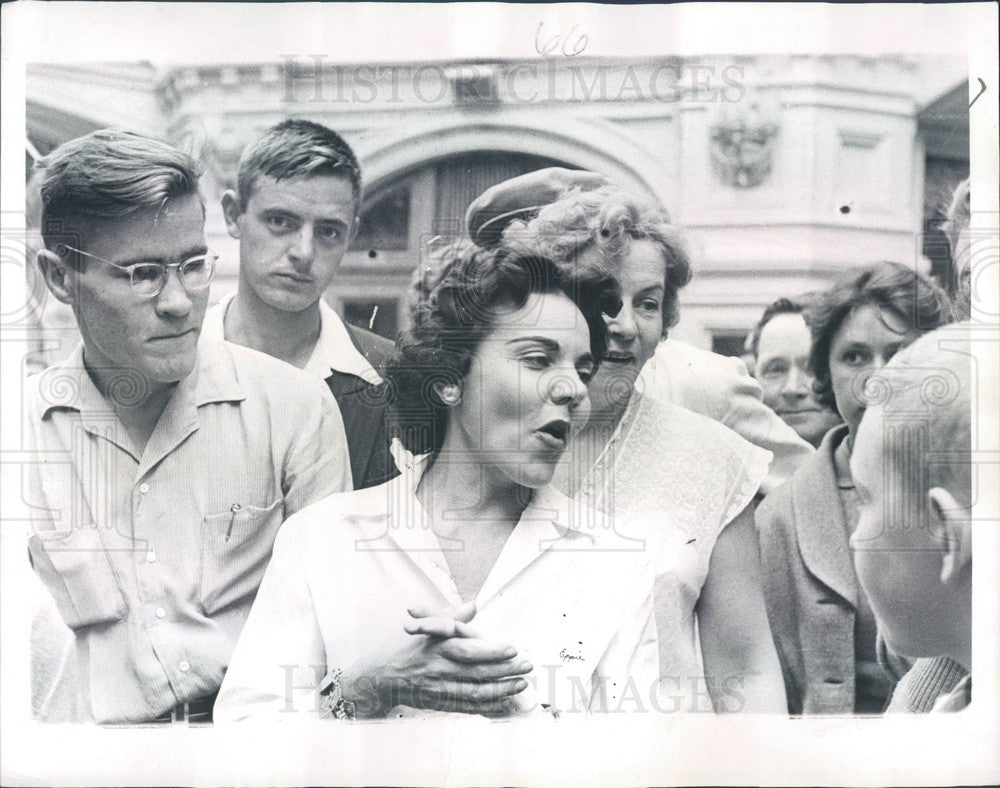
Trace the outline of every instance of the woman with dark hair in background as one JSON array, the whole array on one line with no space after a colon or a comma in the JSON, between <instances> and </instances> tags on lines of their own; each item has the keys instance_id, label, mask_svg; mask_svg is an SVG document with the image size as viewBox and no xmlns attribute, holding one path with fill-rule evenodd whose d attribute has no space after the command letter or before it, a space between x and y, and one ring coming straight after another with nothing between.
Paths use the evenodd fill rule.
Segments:
<instances>
[{"instance_id":1,"label":"woman with dark hair in background","mask_svg":"<svg viewBox=\"0 0 1000 788\"><path fill-rule=\"evenodd\" d=\"M817 451L787 482L764 498L756 513L769 617L782 665L791 714L880 714L892 691L893 679L877 661L877 636L874 616L857 582L847 541L857 522L857 495L848 468L854 435L865 409L865 390L870 377L919 336L950 321L950 304L944 291L925 277L895 262L874 264L819 295L808 316L812 338L810 361L816 401L835 408L845 423L833 428L824 437Z\"/></svg>"},{"instance_id":2,"label":"woman with dark hair in background","mask_svg":"<svg viewBox=\"0 0 1000 788\"><path fill-rule=\"evenodd\" d=\"M272 560L220 692L215 721L261 716L288 719L324 713L334 717L379 717L436 711L500 716L514 713L635 710L647 709L657 681L655 629L652 616L652 568L648 550L615 551L596 514L548 485L568 444L587 421L590 409L587 386L605 355L607 335L602 312L617 313L620 303L614 278L594 269L570 272L541 257L469 250L455 259L429 297L421 301L412 331L401 338L386 374L394 390L398 433L405 448L402 476L378 487L330 497L286 522L278 537Z\"/></svg>"}]
</instances>

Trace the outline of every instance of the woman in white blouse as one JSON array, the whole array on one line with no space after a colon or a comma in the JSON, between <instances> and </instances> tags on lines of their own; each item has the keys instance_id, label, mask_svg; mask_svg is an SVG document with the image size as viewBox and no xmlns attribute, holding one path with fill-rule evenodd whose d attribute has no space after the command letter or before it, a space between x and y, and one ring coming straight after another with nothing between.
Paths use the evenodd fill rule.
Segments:
<instances>
[{"instance_id":1,"label":"woman in white blouse","mask_svg":"<svg viewBox=\"0 0 1000 788\"><path fill-rule=\"evenodd\" d=\"M606 518L548 485L569 441L587 423L590 407L587 385L606 353L607 330L601 312L616 313L621 304L615 279L592 268L573 272L543 258L511 255L502 250L461 255L419 307L413 331L402 340L386 374L394 391L398 432L405 447L402 476L379 487L329 497L287 520L276 539L273 557L227 673L214 713L217 722L256 717L303 719L316 716L372 718L445 712L488 715L657 710L657 649L652 609L653 568L649 549L638 542L623 546Z\"/></svg>"},{"instance_id":2,"label":"woman in white blouse","mask_svg":"<svg viewBox=\"0 0 1000 788\"><path fill-rule=\"evenodd\" d=\"M751 503L767 472L770 455L718 423L680 407L643 396L639 374L678 315L678 291L690 278L689 259L678 230L662 209L608 185L589 191L572 190L550 204L534 208L531 221L514 221L503 231L503 243L542 254L572 269L602 266L614 274L621 284L623 307L608 323L608 350L590 386L592 412L588 423L561 460L554 479L555 487L609 516L621 545L640 540L659 555L656 586L656 621L660 652L662 705L675 711L786 712L780 666L767 621ZM519 178L493 189L517 191ZM508 208L518 203L517 194L509 194Z\"/></svg>"}]
</instances>

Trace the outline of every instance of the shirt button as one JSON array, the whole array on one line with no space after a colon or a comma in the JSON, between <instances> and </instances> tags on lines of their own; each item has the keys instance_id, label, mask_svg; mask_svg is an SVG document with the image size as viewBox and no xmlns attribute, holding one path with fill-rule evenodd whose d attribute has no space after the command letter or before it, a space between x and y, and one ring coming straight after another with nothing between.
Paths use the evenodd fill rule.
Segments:
<instances>
[{"instance_id":1,"label":"shirt button","mask_svg":"<svg viewBox=\"0 0 1000 788\"><path fill-rule=\"evenodd\" d=\"M156 616L161 619L166 617L166 610L162 607L158 607L155 612ZM186 664L185 662L181 664Z\"/></svg>"},{"instance_id":2,"label":"shirt button","mask_svg":"<svg viewBox=\"0 0 1000 788\"><path fill-rule=\"evenodd\" d=\"M181 672L187 672L191 667L189 661L184 660L179 663L178 668Z\"/></svg>"},{"instance_id":3,"label":"shirt button","mask_svg":"<svg viewBox=\"0 0 1000 788\"><path fill-rule=\"evenodd\" d=\"M148 493L150 488L149 487L148 483L142 483L139 487L139 492L144 495Z\"/></svg>"},{"instance_id":4,"label":"shirt button","mask_svg":"<svg viewBox=\"0 0 1000 788\"><path fill-rule=\"evenodd\" d=\"M150 550L145 554L145 559L148 563L152 563L156 561L156 554L154 550Z\"/></svg>"}]
</instances>

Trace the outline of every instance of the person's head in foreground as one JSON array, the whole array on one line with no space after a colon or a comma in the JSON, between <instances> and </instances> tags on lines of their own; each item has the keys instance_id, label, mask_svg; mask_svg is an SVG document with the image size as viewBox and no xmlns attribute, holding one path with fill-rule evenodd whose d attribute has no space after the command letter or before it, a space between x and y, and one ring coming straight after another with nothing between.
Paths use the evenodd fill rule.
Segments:
<instances>
[{"instance_id":1,"label":"person's head in foreground","mask_svg":"<svg viewBox=\"0 0 1000 788\"><path fill-rule=\"evenodd\" d=\"M240 242L240 283L259 300L274 309L286 312L299 312L315 305L330 285L357 227L361 188L360 167L352 150L337 133L317 123L292 119L276 124L246 148L239 163L236 190L227 191L221 199L229 233Z\"/></svg>"},{"instance_id":2,"label":"person's head in foreground","mask_svg":"<svg viewBox=\"0 0 1000 788\"><path fill-rule=\"evenodd\" d=\"M601 312L618 310L618 289L612 277L597 269L565 269L538 255L522 255L501 247L496 250L467 249L452 261L427 297L417 304L412 331L401 336L386 374L394 389L398 431L405 448L415 453L444 453L453 458L465 456L488 467L488 481L538 488L548 483L569 440L586 423L590 410L587 386L605 353L607 333Z\"/></svg>"},{"instance_id":3,"label":"person's head in foreground","mask_svg":"<svg viewBox=\"0 0 1000 788\"><path fill-rule=\"evenodd\" d=\"M185 378L195 367L197 341L206 309L215 256L205 247L204 208L198 189L199 166L188 155L160 141L136 134L109 129L97 131L59 146L46 160L41 191L44 248L37 257L52 294L73 309L84 343L84 361L102 389L101 378L126 369L138 376L139 389L159 389Z\"/></svg>"},{"instance_id":4,"label":"person's head in foreground","mask_svg":"<svg viewBox=\"0 0 1000 788\"><path fill-rule=\"evenodd\" d=\"M821 294L807 314L812 337L810 366L815 378L813 386L816 401L821 405L835 408L849 428L851 442L866 408L865 386L870 376L886 365L893 356L923 334L951 321L950 303L945 292L931 280L905 266L889 261L869 266Z\"/></svg>"},{"instance_id":5,"label":"person's head in foreground","mask_svg":"<svg viewBox=\"0 0 1000 788\"><path fill-rule=\"evenodd\" d=\"M861 498L860 519L851 541L858 578L869 599L890 650L912 658L947 655L970 670L971 634L971 479L970 426L972 401L969 336L963 325L929 333L897 355L881 374L882 402L870 404L859 426L850 468Z\"/></svg>"},{"instance_id":6,"label":"person's head in foreground","mask_svg":"<svg viewBox=\"0 0 1000 788\"><path fill-rule=\"evenodd\" d=\"M813 390L813 377L809 369L809 358L812 340L803 312L814 296L801 296L797 298L780 298L767 307L751 336L750 350L754 359L753 368L755 377L761 385L764 404L771 408L802 438L815 447L827 431L841 422L838 414L833 408L816 401Z\"/></svg>"},{"instance_id":7,"label":"person's head in foreground","mask_svg":"<svg viewBox=\"0 0 1000 788\"><path fill-rule=\"evenodd\" d=\"M661 207L645 202L621 190L608 186L589 191L575 191L540 209L534 220L512 222L504 232L504 243L541 254L570 269L597 267L609 272L620 281L623 306L615 317L607 317L608 343L602 364L590 386L595 417L620 415L631 396L639 372L655 351L658 344L678 318L678 292L690 279L690 259L680 234Z\"/></svg>"}]
</instances>

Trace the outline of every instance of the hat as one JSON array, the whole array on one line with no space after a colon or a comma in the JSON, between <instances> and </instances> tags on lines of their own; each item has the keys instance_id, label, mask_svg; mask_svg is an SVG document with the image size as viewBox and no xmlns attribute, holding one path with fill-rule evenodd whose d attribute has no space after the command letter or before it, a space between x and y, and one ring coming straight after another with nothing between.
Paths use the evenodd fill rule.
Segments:
<instances>
[{"instance_id":1,"label":"hat","mask_svg":"<svg viewBox=\"0 0 1000 788\"><path fill-rule=\"evenodd\" d=\"M484 248L494 247L500 242L504 229L515 219L528 220L534 217L541 208L557 200L574 188L587 192L610 184L610 180L601 174L583 170L572 170L560 167L550 167L512 178L489 188L471 203L466 214L466 224L470 236L477 246Z\"/></svg>"}]
</instances>

